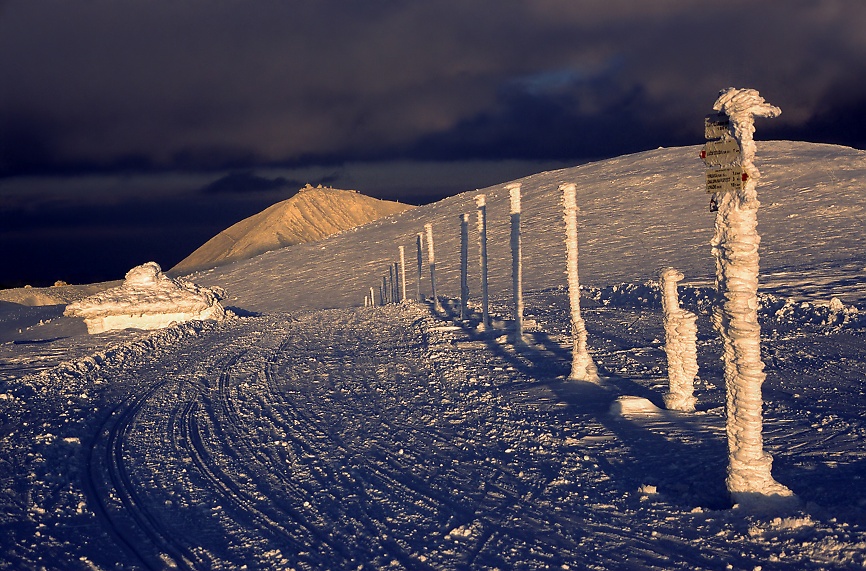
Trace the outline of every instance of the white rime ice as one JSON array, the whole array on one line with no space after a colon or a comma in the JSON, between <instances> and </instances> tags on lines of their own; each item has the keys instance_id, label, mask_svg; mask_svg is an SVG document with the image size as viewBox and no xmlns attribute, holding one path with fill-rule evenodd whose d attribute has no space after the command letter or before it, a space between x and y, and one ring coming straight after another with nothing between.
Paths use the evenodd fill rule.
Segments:
<instances>
[{"instance_id":1,"label":"white rime ice","mask_svg":"<svg viewBox=\"0 0 866 571\"><path fill-rule=\"evenodd\" d=\"M741 166L747 178L741 191L720 193L711 250L716 261L716 284L721 303L714 309L714 322L723 339L727 408L727 430L729 453L727 487L734 500L743 503L753 503L772 496L791 497L793 492L771 478L772 457L763 451L762 428L762 398L761 387L765 377L760 351L760 327L757 317L757 296L759 261L758 249L760 238L757 232L757 211L759 206L756 191L760 173L753 163L756 147L753 138L755 117L775 117L782 113L780 109L766 103L756 90L729 88L721 92L713 107L729 117L734 136L741 150Z\"/></svg>"},{"instance_id":2,"label":"white rime ice","mask_svg":"<svg viewBox=\"0 0 866 571\"><path fill-rule=\"evenodd\" d=\"M592 382L599 382L597 369L588 351L587 344L587 332L580 308L580 288L578 270L578 234L576 192L576 185L572 183L564 183L559 186L562 196L566 234L567 264L567 275L571 316L571 322L573 341L572 369L568 379Z\"/></svg>"},{"instance_id":3,"label":"white rime ice","mask_svg":"<svg viewBox=\"0 0 866 571\"><path fill-rule=\"evenodd\" d=\"M416 247L417 269L417 285L416 300L420 302L422 299L421 285L423 276L423 249L424 233L418 233L416 237Z\"/></svg>"},{"instance_id":4,"label":"white rime ice","mask_svg":"<svg viewBox=\"0 0 866 571\"><path fill-rule=\"evenodd\" d=\"M186 281L170 279L156 262L148 262L129 270L121 286L109 289L68 305L63 314L67 316L83 318L89 333L94 334L107 331L131 328L147 330L163 328L171 324L195 320L222 320L226 318L226 312L219 302L219 297L212 289L201 287Z\"/></svg>"},{"instance_id":5,"label":"white rime ice","mask_svg":"<svg viewBox=\"0 0 866 571\"><path fill-rule=\"evenodd\" d=\"M477 227L479 238L480 273L481 281L482 305L482 316L481 329L490 329L489 306L488 277L487 231L486 200L486 194L480 194L475 197L475 201L477 206Z\"/></svg>"},{"instance_id":6,"label":"white rime ice","mask_svg":"<svg viewBox=\"0 0 866 571\"><path fill-rule=\"evenodd\" d=\"M514 308L513 318L514 322L514 344L523 344L523 326L524 304L522 286L522 260L521 237L521 183L513 183L506 186L510 194L510 215L511 227L510 242L512 258L512 284Z\"/></svg>"},{"instance_id":7,"label":"white rime ice","mask_svg":"<svg viewBox=\"0 0 866 571\"><path fill-rule=\"evenodd\" d=\"M677 283L684 278L684 274L673 268L665 268L660 273L663 315L663 321L665 332L665 349L668 365L669 391L664 397L666 409L687 412L695 411L694 380L698 372L696 341L697 336L696 315L680 307L677 291Z\"/></svg>"},{"instance_id":8,"label":"white rime ice","mask_svg":"<svg viewBox=\"0 0 866 571\"><path fill-rule=\"evenodd\" d=\"M429 223L424 226L426 234L428 257L428 262L430 271L431 287L431 293L433 300L433 306L436 310L440 308L439 300L437 295L436 286L435 266L436 264L435 259L432 224Z\"/></svg>"},{"instance_id":9,"label":"white rime ice","mask_svg":"<svg viewBox=\"0 0 866 571\"><path fill-rule=\"evenodd\" d=\"M460 288L461 294L460 315L460 319L464 320L469 317L468 304L469 293L468 280L468 236L469 214L465 213L460 216L461 224L461 266Z\"/></svg>"},{"instance_id":10,"label":"white rime ice","mask_svg":"<svg viewBox=\"0 0 866 571\"><path fill-rule=\"evenodd\" d=\"M398 246L399 256L400 272L399 276L400 286L400 300L404 302L407 298L406 285L405 247L401 245L402 246Z\"/></svg>"}]
</instances>

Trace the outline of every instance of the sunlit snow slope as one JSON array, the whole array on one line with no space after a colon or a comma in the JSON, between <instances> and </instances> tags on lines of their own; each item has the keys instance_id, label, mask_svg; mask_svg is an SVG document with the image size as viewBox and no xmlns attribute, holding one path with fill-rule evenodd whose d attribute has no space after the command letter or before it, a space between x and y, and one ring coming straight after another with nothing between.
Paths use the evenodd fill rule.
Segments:
<instances>
[{"instance_id":1,"label":"sunlit snow slope","mask_svg":"<svg viewBox=\"0 0 866 571\"><path fill-rule=\"evenodd\" d=\"M380 218L405 211L412 206L404 204L376 199L353 191L328 188L313 188L308 186L295 195L233 225L215 236L175 266L172 271L176 273L214 267L238 260L248 259L264 252L291 245L320 240L326 237Z\"/></svg>"},{"instance_id":2,"label":"sunlit snow slope","mask_svg":"<svg viewBox=\"0 0 866 571\"><path fill-rule=\"evenodd\" d=\"M709 245L714 219L704 187L704 168L696 146L654 150L571 168L542 173L521 179L523 194L524 287L528 290L565 285L565 248L558 184L565 182L577 183L579 204L580 278L590 286L653 279L659 267L673 265L685 273L685 283L712 281L714 267ZM503 184L476 191L471 191L313 243L293 246L194 276L196 283L224 286L230 294L228 304L255 312L360 305L369 287L377 287L398 255L398 245L407 247L407 272L414 277L415 237L429 221L434 226L439 295L459 296L459 215L471 212L470 291L476 298L478 293L474 195L487 193L491 294L505 294L510 286L509 221L509 195ZM762 288L821 301L836 295L846 303L863 303L866 278L866 152L838 146L795 142L758 142L757 165L764 175L757 191L762 204L758 215L761 244ZM429 295L429 279L425 267L424 287Z\"/></svg>"}]
</instances>

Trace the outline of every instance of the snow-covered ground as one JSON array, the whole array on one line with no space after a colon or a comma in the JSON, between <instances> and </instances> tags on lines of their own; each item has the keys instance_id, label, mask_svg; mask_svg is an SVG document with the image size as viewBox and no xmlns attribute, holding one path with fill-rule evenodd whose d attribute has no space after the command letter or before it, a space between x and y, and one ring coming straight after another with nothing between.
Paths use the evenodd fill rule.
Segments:
<instances>
[{"instance_id":1,"label":"snow-covered ground","mask_svg":"<svg viewBox=\"0 0 866 571\"><path fill-rule=\"evenodd\" d=\"M658 150L522 179L525 316L537 323L528 347L514 350L503 331L511 314L508 195L504 185L487 189L494 332L483 333L452 320L456 301L435 315L428 304L359 308L403 246L414 253L414 237L432 222L436 240L437 292L452 299L459 296L459 217L474 210L473 191L312 244L296 246L192 276L193 282L227 289L226 304L243 317L223 322L191 322L155 332L116 332L88 336L82 322L62 316L63 306L28 307L0 302L0 569L292 569L862 569L866 564L866 287L865 228L866 152L802 143L759 143L763 291L762 306L766 448L774 457L773 476L797 494L801 507L787 512L751 513L732 507L725 490L724 386L719 340L709 323L712 221L696 148ZM697 413L661 411L668 386L658 289L648 281L665 265L682 270L681 304L698 315ZM567 381L571 361L563 227L557 191L560 182L576 182L580 207L580 268L589 348L605 381L601 386ZM469 288L476 302L479 288L474 273Z\"/></svg>"}]
</instances>

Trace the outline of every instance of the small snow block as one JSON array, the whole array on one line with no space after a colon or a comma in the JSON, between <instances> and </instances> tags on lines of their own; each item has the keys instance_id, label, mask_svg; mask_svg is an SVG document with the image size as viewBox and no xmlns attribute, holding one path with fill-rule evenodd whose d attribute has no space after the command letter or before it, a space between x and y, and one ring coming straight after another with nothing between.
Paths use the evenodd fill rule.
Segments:
<instances>
[{"instance_id":1,"label":"small snow block","mask_svg":"<svg viewBox=\"0 0 866 571\"><path fill-rule=\"evenodd\" d=\"M638 414L642 415L651 414L661 414L663 411L646 398L634 396L625 395L617 398L610 408L610 413L614 415L625 416L631 414Z\"/></svg>"}]
</instances>

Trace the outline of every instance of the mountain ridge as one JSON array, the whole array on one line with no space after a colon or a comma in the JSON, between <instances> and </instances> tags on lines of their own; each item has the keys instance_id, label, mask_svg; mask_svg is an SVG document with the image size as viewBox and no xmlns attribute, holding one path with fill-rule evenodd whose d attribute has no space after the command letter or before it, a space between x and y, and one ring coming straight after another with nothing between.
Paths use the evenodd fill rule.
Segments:
<instances>
[{"instance_id":1,"label":"mountain ridge","mask_svg":"<svg viewBox=\"0 0 866 571\"><path fill-rule=\"evenodd\" d=\"M373 221L383 217L401 213L413 207L406 204L373 198L351 190L318 187L314 188L309 185L290 198L277 203L256 214L238 222L222 231L199 247L170 270L171 274L181 274L216 267L237 261L251 258L268 251L303 243L318 241L338 233Z\"/></svg>"}]
</instances>

